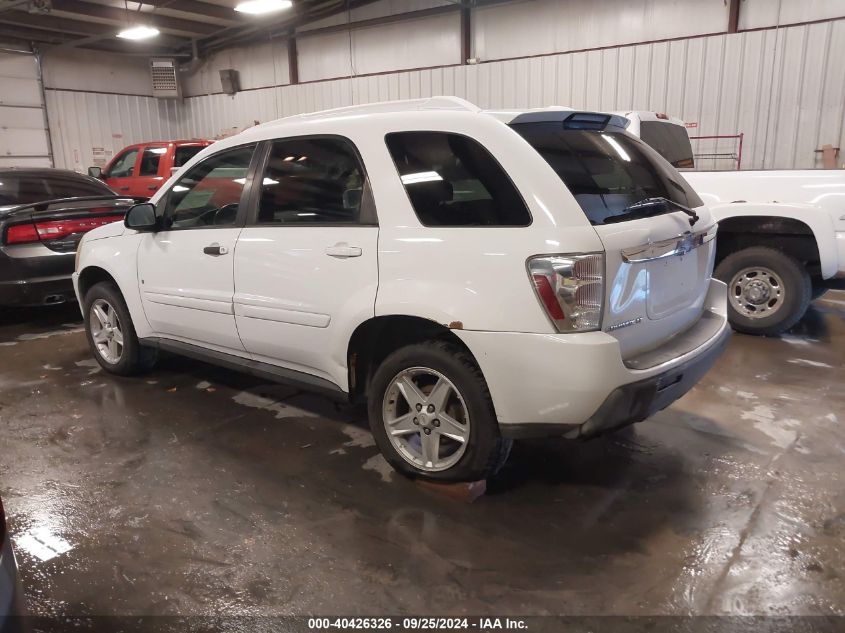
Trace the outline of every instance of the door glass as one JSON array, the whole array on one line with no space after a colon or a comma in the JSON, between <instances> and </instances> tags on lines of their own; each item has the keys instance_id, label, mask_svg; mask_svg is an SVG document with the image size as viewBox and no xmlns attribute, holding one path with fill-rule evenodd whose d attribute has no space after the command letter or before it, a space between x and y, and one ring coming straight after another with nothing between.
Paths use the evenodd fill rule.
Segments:
<instances>
[{"instance_id":1,"label":"door glass","mask_svg":"<svg viewBox=\"0 0 845 633\"><path fill-rule=\"evenodd\" d=\"M149 147L144 149L141 162L139 173L140 176L157 176L161 158L167 151L167 147Z\"/></svg>"},{"instance_id":2,"label":"door glass","mask_svg":"<svg viewBox=\"0 0 845 633\"><path fill-rule=\"evenodd\" d=\"M195 166L174 184L167 197L166 207L164 212L165 224L168 228L202 228L210 226L229 226L235 224L238 210L250 163L255 146L250 145L221 152L208 158Z\"/></svg>"},{"instance_id":3,"label":"door glass","mask_svg":"<svg viewBox=\"0 0 845 633\"><path fill-rule=\"evenodd\" d=\"M199 146L180 146L175 149L174 163L174 167L180 167L184 165L192 158L201 151L205 147Z\"/></svg>"},{"instance_id":4,"label":"door glass","mask_svg":"<svg viewBox=\"0 0 845 633\"><path fill-rule=\"evenodd\" d=\"M107 176L108 178L131 177L138 152L138 149L130 149L120 155L115 161Z\"/></svg>"},{"instance_id":5,"label":"door glass","mask_svg":"<svg viewBox=\"0 0 845 633\"><path fill-rule=\"evenodd\" d=\"M263 175L258 220L259 224L345 223L354 223L358 221L361 204L364 179L363 169L350 142L342 138L282 139L273 143L267 167Z\"/></svg>"}]
</instances>

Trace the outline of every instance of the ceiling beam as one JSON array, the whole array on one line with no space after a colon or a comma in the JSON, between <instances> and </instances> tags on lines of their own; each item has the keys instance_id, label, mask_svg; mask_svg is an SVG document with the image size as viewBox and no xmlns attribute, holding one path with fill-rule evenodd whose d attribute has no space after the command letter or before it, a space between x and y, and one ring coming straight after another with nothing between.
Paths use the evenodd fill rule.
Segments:
<instances>
[{"instance_id":1,"label":"ceiling beam","mask_svg":"<svg viewBox=\"0 0 845 633\"><path fill-rule=\"evenodd\" d=\"M217 31L219 26L207 23L163 16L159 14L133 11L85 2L78 0L53 0L53 13L61 12L71 17L88 17L122 26L131 21L138 20L155 26L162 31L193 36L207 36Z\"/></svg>"}]
</instances>

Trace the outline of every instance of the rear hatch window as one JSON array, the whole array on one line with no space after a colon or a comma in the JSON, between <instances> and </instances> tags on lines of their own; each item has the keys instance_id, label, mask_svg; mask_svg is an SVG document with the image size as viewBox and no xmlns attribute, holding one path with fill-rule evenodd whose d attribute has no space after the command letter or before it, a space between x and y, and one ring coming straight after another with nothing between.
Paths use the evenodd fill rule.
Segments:
<instances>
[{"instance_id":1,"label":"rear hatch window","mask_svg":"<svg viewBox=\"0 0 845 633\"><path fill-rule=\"evenodd\" d=\"M574 129L559 121L515 123L510 126L530 143L556 172L571 192L592 224L597 226L679 211L676 205L691 208L702 206L703 202L675 169L654 150L638 139L616 127L604 129Z\"/></svg>"}]
</instances>

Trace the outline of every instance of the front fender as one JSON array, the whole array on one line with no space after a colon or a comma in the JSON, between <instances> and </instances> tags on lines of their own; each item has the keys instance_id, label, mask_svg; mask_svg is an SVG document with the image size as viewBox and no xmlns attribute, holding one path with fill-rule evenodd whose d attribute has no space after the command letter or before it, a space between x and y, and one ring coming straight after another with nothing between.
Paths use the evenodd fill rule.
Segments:
<instances>
[{"instance_id":1,"label":"front fender","mask_svg":"<svg viewBox=\"0 0 845 633\"><path fill-rule=\"evenodd\" d=\"M738 202L715 204L711 202L709 206L714 219L720 222L732 218L765 217L781 217L799 221L806 225L812 233L818 249L820 261L822 277L826 279L836 275L840 265L838 259L835 229L832 219L828 213L814 205L797 203L758 203Z\"/></svg>"},{"instance_id":2,"label":"front fender","mask_svg":"<svg viewBox=\"0 0 845 633\"><path fill-rule=\"evenodd\" d=\"M118 237L91 240L85 239L80 245L79 263L74 277L78 299L82 300L78 292L78 279L94 268L100 269L113 278L122 294L129 310L137 336L141 338L153 335L152 330L143 309L138 285L137 266L137 254L140 243L144 236L143 233L128 232Z\"/></svg>"}]
</instances>

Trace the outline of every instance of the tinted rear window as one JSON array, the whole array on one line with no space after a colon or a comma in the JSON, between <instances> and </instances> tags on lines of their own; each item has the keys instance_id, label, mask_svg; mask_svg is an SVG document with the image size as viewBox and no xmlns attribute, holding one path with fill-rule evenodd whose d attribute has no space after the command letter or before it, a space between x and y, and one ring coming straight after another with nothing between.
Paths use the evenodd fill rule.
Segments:
<instances>
[{"instance_id":1,"label":"tinted rear window","mask_svg":"<svg viewBox=\"0 0 845 633\"><path fill-rule=\"evenodd\" d=\"M677 171L652 149L626 132L564 129L560 122L539 122L533 123L515 124L511 126L537 150L568 187L591 223L595 225L626 220L628 213L633 217L641 217L631 212L629 207L650 198L664 198L691 208L702 206L702 202ZM677 210L667 206L665 213Z\"/></svg>"},{"instance_id":2,"label":"tinted rear window","mask_svg":"<svg viewBox=\"0 0 845 633\"><path fill-rule=\"evenodd\" d=\"M174 164L175 167L180 167L184 165L204 148L203 146L177 146L175 151Z\"/></svg>"},{"instance_id":3,"label":"tinted rear window","mask_svg":"<svg viewBox=\"0 0 845 633\"><path fill-rule=\"evenodd\" d=\"M22 174L6 175L0 175L0 206L27 204L43 201L62 198L100 196L114 196L114 192L101 182L81 176L75 177L69 174L59 173L46 176Z\"/></svg>"},{"instance_id":4,"label":"tinted rear window","mask_svg":"<svg viewBox=\"0 0 845 633\"><path fill-rule=\"evenodd\" d=\"M421 223L427 226L528 226L531 222L531 216L520 195L504 170L487 150L473 139L457 134L438 132L401 132L387 135L386 142L412 205Z\"/></svg>"},{"instance_id":5,"label":"tinted rear window","mask_svg":"<svg viewBox=\"0 0 845 633\"><path fill-rule=\"evenodd\" d=\"M82 177L76 178L63 175L61 176L49 176L46 180L51 198L59 198L83 196L111 196L115 195L113 191L104 184L99 181Z\"/></svg>"},{"instance_id":6,"label":"tinted rear window","mask_svg":"<svg viewBox=\"0 0 845 633\"><path fill-rule=\"evenodd\" d=\"M690 141L685 128L675 124L656 121L645 121L640 123L640 136L642 140L656 151L675 167L680 168L694 168L694 159Z\"/></svg>"}]
</instances>

